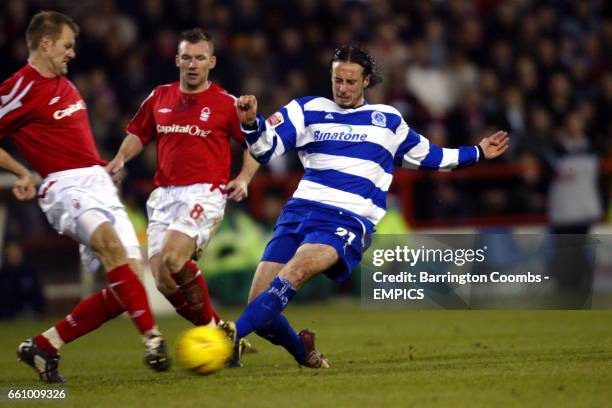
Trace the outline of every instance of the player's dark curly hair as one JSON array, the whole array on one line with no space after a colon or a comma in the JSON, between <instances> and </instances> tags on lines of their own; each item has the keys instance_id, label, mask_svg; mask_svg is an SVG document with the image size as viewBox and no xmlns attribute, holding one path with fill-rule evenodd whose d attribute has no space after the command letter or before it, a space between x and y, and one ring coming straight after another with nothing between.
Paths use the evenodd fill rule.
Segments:
<instances>
[{"instance_id":1,"label":"player's dark curly hair","mask_svg":"<svg viewBox=\"0 0 612 408\"><path fill-rule=\"evenodd\" d=\"M364 70L364 78L370 75L370 81L367 88L371 88L382 82L382 77L380 74L380 67L368 50L362 47L357 43L352 43L335 48L333 57L330 63L330 67L336 61L350 62L358 64L362 66Z\"/></svg>"},{"instance_id":2,"label":"player's dark curly hair","mask_svg":"<svg viewBox=\"0 0 612 408\"><path fill-rule=\"evenodd\" d=\"M192 44L195 44L202 41L208 42L211 48L211 52L213 49L213 43L211 34L198 27L183 31L181 34L181 42L185 41Z\"/></svg>"}]
</instances>

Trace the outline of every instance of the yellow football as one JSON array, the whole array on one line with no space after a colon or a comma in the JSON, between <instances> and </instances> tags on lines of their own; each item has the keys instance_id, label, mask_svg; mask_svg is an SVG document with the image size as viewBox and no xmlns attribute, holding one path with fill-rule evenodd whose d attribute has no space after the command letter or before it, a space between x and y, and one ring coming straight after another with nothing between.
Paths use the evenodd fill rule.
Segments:
<instances>
[{"instance_id":1,"label":"yellow football","mask_svg":"<svg viewBox=\"0 0 612 408\"><path fill-rule=\"evenodd\" d=\"M232 354L232 345L224 331L218 328L199 326L190 329L184 332L180 335L176 344L176 359L182 367L197 373L206 375L211 374L225 367Z\"/></svg>"}]
</instances>

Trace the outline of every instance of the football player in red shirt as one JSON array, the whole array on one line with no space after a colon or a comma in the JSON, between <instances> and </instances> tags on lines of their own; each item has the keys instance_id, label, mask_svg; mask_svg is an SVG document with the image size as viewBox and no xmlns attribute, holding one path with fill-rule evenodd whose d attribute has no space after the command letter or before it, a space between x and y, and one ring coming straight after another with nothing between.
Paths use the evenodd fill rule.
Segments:
<instances>
[{"instance_id":1,"label":"football player in red shirt","mask_svg":"<svg viewBox=\"0 0 612 408\"><path fill-rule=\"evenodd\" d=\"M206 283L196 263L191 260L192 256L206 245L222 219L227 198L240 201L247 196L247 187L259 165L245 149L241 171L235 179L229 181L230 161L230 138L239 143L244 142L235 106L235 98L209 80L209 73L216 63L211 36L198 28L183 32L175 62L179 70L179 81L156 87L145 100L127 128L127 135L115 157L107 166L109 173L114 175L122 169L125 163L142 151L145 144L155 140L157 144L158 167L154 180L155 188L147 203L148 219L148 255L158 288L180 315L195 325L218 326L220 319L212 307Z\"/></svg>"},{"instance_id":2,"label":"football player in red shirt","mask_svg":"<svg viewBox=\"0 0 612 408\"><path fill-rule=\"evenodd\" d=\"M127 310L142 336L146 351L145 360L150 367L159 371L167 370L169 364L164 340L156 326L144 288L136 274L142 271L140 248L135 232L118 197L117 191L97 151L89 123L85 103L73 84L66 77L68 64L75 56L75 42L79 29L71 18L60 13L50 11L37 13L29 23L26 36L29 50L28 63L0 86L0 138L11 136L23 156L44 179L38 193L38 201L49 222L59 233L70 236L81 244L82 259L92 266L103 266L109 284L107 288L78 304L74 310L57 324L39 335L20 344L17 353L20 359L34 368L44 382L65 382L58 371L59 356L58 350L61 346L91 331ZM31 200L36 194L34 179L30 171L0 148L0 167L18 176L12 191L19 200Z\"/></svg>"}]
</instances>

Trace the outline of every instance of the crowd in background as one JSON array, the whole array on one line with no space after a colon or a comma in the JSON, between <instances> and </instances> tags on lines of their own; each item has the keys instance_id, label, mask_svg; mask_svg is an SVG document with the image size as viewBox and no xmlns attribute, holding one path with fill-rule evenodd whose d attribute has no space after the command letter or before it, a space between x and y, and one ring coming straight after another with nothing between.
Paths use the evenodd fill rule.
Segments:
<instances>
[{"instance_id":1,"label":"crowd in background","mask_svg":"<svg viewBox=\"0 0 612 408\"><path fill-rule=\"evenodd\" d=\"M253 94L258 97L261 112L267 115L293 98L310 94L330 97L329 62L334 46L357 40L371 50L382 70L384 83L365 94L368 103L389 103L400 110L408 124L437 144L452 147L475 143L495 129L509 130L512 148L502 161L510 163L536 164L537 171L526 171L522 178L505 184L492 181L476 195L468 182L426 182L416 186L416 214L423 217L459 217L477 214L519 212L545 213L546 191L554 174L555 152L589 152L596 160L609 158L612 152L612 69L612 22L604 0L548 1L455 0L441 1L367 0L358 1L328 0L281 1L150 0L132 1L106 0L5 0L0 6L0 77L4 79L21 66L28 56L23 34L30 16L40 9L55 9L73 16L82 29L77 43L77 57L69 66L69 76L86 100L95 136L104 159L112 157L124 137L127 122L154 86L179 79L174 60L180 30L199 26L212 33L218 62L211 79L234 95ZM155 167L155 149L150 149L129 165L130 175L122 189L128 198L143 206ZM292 156L263 171L282 172L300 170L299 162ZM607 179L597 179L599 199L606 200Z\"/></svg>"}]
</instances>

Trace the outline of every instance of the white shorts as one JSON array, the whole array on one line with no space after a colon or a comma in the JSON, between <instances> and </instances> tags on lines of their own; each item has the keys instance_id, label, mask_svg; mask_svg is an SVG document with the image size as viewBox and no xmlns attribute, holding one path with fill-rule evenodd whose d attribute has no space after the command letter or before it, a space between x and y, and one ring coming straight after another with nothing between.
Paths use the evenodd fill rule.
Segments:
<instances>
[{"instance_id":1,"label":"white shorts","mask_svg":"<svg viewBox=\"0 0 612 408\"><path fill-rule=\"evenodd\" d=\"M219 187L207 183L184 186L159 187L153 191L147 203L147 210L149 223L147 232L148 238L148 253L149 259L161 251L163 246L166 230L172 230L181 232L192 238L196 238L196 249L203 249L222 220L226 202L226 196Z\"/></svg>"},{"instance_id":2,"label":"white shorts","mask_svg":"<svg viewBox=\"0 0 612 408\"><path fill-rule=\"evenodd\" d=\"M117 190L110 177L102 166L94 166L86 168L75 169L52 173L45 178L39 189L38 196L38 201L49 222L57 232L71 237L80 243L81 260L92 271L97 270L101 264L93 249L89 246L91 237L96 228L104 222L111 222L126 250L128 258L142 259L139 243L134 229L118 196Z\"/></svg>"}]
</instances>

